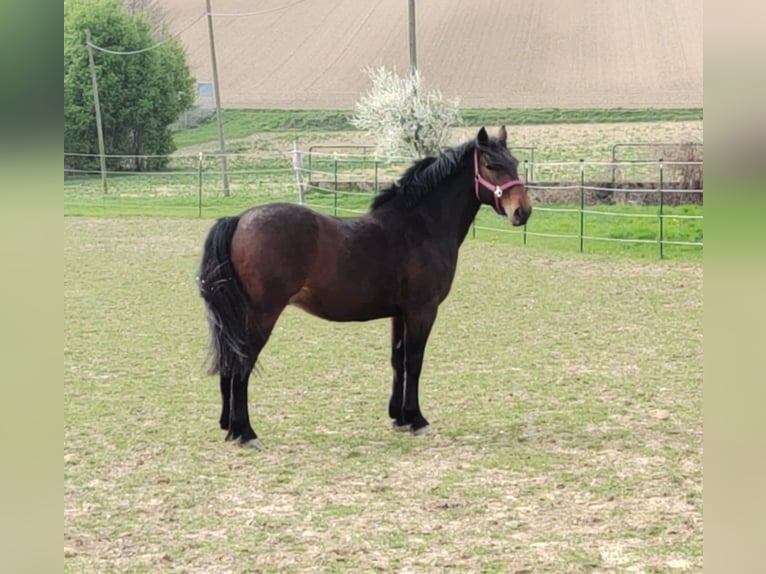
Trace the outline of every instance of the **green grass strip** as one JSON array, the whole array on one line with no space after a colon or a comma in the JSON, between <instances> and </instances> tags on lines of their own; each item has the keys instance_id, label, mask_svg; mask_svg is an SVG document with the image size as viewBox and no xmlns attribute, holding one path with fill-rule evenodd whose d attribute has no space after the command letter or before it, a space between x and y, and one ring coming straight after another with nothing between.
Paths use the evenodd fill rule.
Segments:
<instances>
[{"instance_id":1,"label":"green grass strip","mask_svg":"<svg viewBox=\"0 0 766 574\"><path fill-rule=\"evenodd\" d=\"M460 112L465 125L507 125L581 123L648 122L655 121L691 121L704 119L702 108L649 109L608 108L595 109L540 108L536 109L465 109ZM226 109L224 113L224 132L227 140L244 138L259 133L292 132L323 132L356 131L349 121L351 111L333 110ZM175 131L174 140L178 148L215 142L218 137L214 111L196 127Z\"/></svg>"}]
</instances>

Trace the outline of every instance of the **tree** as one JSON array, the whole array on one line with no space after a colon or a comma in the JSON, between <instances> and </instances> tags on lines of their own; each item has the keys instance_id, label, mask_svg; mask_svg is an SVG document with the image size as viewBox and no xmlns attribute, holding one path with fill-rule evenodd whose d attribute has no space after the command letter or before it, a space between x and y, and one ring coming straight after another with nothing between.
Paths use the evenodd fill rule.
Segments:
<instances>
[{"instance_id":1,"label":"tree","mask_svg":"<svg viewBox=\"0 0 766 574\"><path fill-rule=\"evenodd\" d=\"M97 51L95 58L106 153L116 155L148 156L169 154L175 149L170 128L184 110L192 106L194 81L189 72L183 47L177 39L167 38L164 43L152 49L129 55L120 55ZM85 30L90 29L93 44L117 52L144 50L158 44L152 33L152 24L141 12L130 16L118 0L64 0L64 150L69 153L98 154L94 105L85 36ZM148 158L136 157L127 161L109 160L109 169L159 169L167 163L167 157ZM83 168L93 165L94 159L68 156L66 162L69 167Z\"/></svg>"},{"instance_id":2,"label":"tree","mask_svg":"<svg viewBox=\"0 0 766 574\"><path fill-rule=\"evenodd\" d=\"M403 154L412 157L421 158L430 155L437 155L447 142L450 128L461 123L459 111L459 100L445 101L438 89L426 93L422 88L421 74L416 70L403 77L383 67L364 70L373 83L370 91L357 102L351 124L377 137L379 152L385 155Z\"/></svg>"}]
</instances>

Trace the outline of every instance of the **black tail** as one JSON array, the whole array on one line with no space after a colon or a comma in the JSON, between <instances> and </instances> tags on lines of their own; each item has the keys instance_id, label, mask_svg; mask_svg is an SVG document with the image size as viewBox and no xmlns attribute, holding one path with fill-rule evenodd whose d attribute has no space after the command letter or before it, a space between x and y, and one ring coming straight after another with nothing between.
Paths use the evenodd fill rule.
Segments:
<instances>
[{"instance_id":1,"label":"black tail","mask_svg":"<svg viewBox=\"0 0 766 574\"><path fill-rule=\"evenodd\" d=\"M230 259L231 240L240 217L225 217L218 220L210 230L205 242L203 255L197 279L200 294L205 301L211 337L211 356L210 374L220 373L247 376L254 365L252 344L247 329L248 301Z\"/></svg>"}]
</instances>

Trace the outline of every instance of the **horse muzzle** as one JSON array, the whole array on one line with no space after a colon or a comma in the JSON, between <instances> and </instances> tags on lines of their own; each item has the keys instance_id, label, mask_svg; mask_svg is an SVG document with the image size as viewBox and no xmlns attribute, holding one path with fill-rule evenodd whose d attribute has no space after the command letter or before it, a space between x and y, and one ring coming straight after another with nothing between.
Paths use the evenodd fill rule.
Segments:
<instances>
[{"instance_id":1,"label":"horse muzzle","mask_svg":"<svg viewBox=\"0 0 766 574\"><path fill-rule=\"evenodd\" d=\"M531 215L532 210L531 206L525 210L522 206L518 206L510 212L508 217L510 221L513 226L520 226L525 225Z\"/></svg>"}]
</instances>

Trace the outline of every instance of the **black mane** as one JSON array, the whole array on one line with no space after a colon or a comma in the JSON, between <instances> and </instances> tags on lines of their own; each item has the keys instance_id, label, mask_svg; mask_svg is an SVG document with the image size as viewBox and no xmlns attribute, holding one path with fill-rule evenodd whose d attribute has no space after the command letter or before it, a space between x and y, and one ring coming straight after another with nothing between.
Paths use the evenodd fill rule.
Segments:
<instances>
[{"instance_id":1,"label":"black mane","mask_svg":"<svg viewBox=\"0 0 766 574\"><path fill-rule=\"evenodd\" d=\"M372 211L385 205L405 210L410 210L425 196L436 189L442 181L456 172L472 159L473 150L478 148L489 162L502 166L508 164L508 154L503 152L506 148L500 145L493 137L487 145L480 145L474 140L453 148L446 148L438 157L427 157L416 161L408 168L397 182L379 192L370 205ZM510 156L512 165L507 168L515 171L518 163L516 159Z\"/></svg>"}]
</instances>

